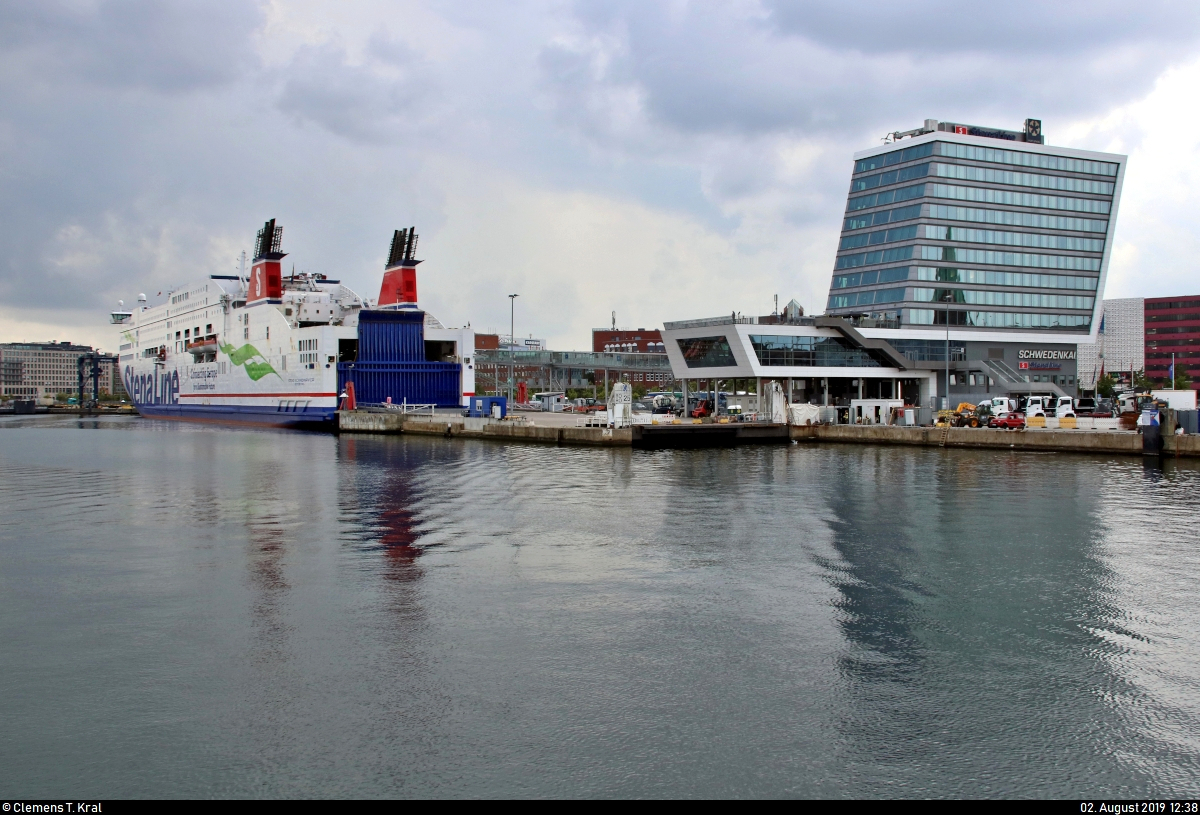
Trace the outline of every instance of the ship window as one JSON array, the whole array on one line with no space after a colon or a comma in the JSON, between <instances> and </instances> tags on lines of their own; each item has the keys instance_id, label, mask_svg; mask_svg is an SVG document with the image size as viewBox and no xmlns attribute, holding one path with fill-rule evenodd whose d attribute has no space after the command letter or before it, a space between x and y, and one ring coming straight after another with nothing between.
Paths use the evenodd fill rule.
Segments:
<instances>
[{"instance_id":1,"label":"ship window","mask_svg":"<svg viewBox=\"0 0 1200 815\"><path fill-rule=\"evenodd\" d=\"M184 332L184 337L185 339L189 337L190 335L190 329L185 329Z\"/></svg>"},{"instance_id":2,"label":"ship window","mask_svg":"<svg viewBox=\"0 0 1200 815\"><path fill-rule=\"evenodd\" d=\"M207 334L211 334L213 329L212 328L212 324L207 324L205 333Z\"/></svg>"}]
</instances>

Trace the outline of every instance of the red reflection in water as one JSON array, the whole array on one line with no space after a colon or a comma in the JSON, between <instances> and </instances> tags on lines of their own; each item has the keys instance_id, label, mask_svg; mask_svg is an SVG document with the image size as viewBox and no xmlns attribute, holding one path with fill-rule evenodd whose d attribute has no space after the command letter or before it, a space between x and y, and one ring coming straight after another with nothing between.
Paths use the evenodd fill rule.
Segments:
<instances>
[{"instance_id":1,"label":"red reflection in water","mask_svg":"<svg viewBox=\"0 0 1200 815\"><path fill-rule=\"evenodd\" d=\"M385 574L391 579L402 581L411 581L421 576L421 571L415 564L423 550L414 545L419 537L414 514L408 505L410 501L407 486L402 479L398 479L384 491L384 501L387 507L379 515L381 533L378 540L383 544L389 567Z\"/></svg>"}]
</instances>

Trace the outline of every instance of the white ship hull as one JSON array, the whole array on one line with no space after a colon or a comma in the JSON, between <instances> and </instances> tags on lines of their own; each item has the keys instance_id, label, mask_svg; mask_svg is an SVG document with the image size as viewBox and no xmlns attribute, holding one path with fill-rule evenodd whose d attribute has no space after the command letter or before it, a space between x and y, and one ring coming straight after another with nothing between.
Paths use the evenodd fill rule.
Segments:
<instances>
[{"instance_id":1,"label":"white ship hull","mask_svg":"<svg viewBox=\"0 0 1200 815\"><path fill-rule=\"evenodd\" d=\"M243 284L236 278L217 277L168 294L164 302L135 311L121 327L120 365L123 385L140 414L154 418L230 422L287 427L335 428L338 400L337 362L345 341L356 341L359 297L333 281L318 281L305 289L286 290L282 298L246 304Z\"/></svg>"}]
</instances>

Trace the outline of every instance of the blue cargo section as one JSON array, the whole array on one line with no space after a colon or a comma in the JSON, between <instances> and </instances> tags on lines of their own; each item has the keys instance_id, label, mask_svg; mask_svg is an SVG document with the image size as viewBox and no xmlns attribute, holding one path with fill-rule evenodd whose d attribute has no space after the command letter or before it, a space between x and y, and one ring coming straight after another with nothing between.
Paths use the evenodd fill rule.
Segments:
<instances>
[{"instance_id":1,"label":"blue cargo section","mask_svg":"<svg viewBox=\"0 0 1200 815\"><path fill-rule=\"evenodd\" d=\"M424 312L416 309L397 310L364 310L360 312L358 331L358 362L424 362Z\"/></svg>"},{"instance_id":2,"label":"blue cargo section","mask_svg":"<svg viewBox=\"0 0 1200 815\"><path fill-rule=\"evenodd\" d=\"M440 407L459 407L461 403L461 371L458 363L425 361L424 330L425 312L413 309L398 310L364 310L359 314L358 337L358 354L355 362L338 362L338 385L340 393L348 382L354 382L357 401L361 404L393 403L434 404Z\"/></svg>"}]
</instances>

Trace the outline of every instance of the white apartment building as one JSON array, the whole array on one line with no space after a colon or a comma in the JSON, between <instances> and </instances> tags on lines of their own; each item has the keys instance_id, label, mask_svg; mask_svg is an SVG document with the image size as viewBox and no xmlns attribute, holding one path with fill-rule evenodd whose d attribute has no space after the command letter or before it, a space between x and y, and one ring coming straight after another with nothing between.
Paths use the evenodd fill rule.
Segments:
<instances>
[{"instance_id":1,"label":"white apartment building","mask_svg":"<svg viewBox=\"0 0 1200 815\"><path fill-rule=\"evenodd\" d=\"M1102 368L1108 373L1128 372L1132 370L1143 370L1145 365L1144 346L1144 298L1122 298L1118 299L1105 299L1102 304L1103 312L1096 344L1079 344L1077 368L1081 388L1093 389Z\"/></svg>"}]
</instances>

